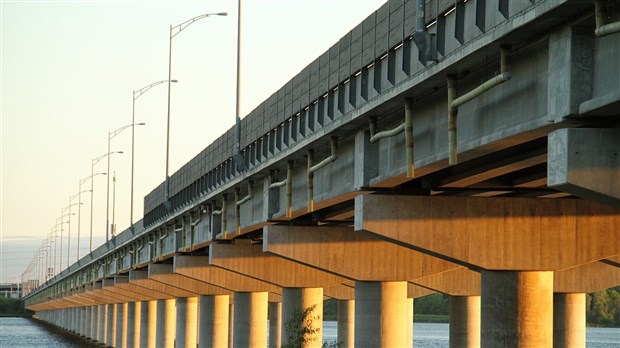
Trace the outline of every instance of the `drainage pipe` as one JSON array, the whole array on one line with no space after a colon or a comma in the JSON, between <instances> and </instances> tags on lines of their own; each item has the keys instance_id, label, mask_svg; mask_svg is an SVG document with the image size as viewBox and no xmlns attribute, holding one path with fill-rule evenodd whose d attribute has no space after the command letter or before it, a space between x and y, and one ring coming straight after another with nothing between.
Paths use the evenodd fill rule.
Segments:
<instances>
[{"instance_id":1,"label":"drainage pipe","mask_svg":"<svg viewBox=\"0 0 620 348\"><path fill-rule=\"evenodd\" d=\"M240 234L240 206L248 201L253 198L253 184L251 180L247 183L248 189L248 193L246 196L239 200L239 196L240 190L238 187L235 190L235 210L236 232Z\"/></svg>"},{"instance_id":2,"label":"drainage pipe","mask_svg":"<svg viewBox=\"0 0 620 348\"><path fill-rule=\"evenodd\" d=\"M413 98L405 98L405 121L404 126L406 142L406 153L407 175L408 178L412 178L415 174L414 169L414 153L413 130Z\"/></svg>"},{"instance_id":3,"label":"drainage pipe","mask_svg":"<svg viewBox=\"0 0 620 348\"><path fill-rule=\"evenodd\" d=\"M287 163L287 175L285 180L278 182L274 182L269 185L269 189L279 188L285 186L286 186L287 207L287 211L286 216L288 218L292 217L292 180L293 160L288 160Z\"/></svg>"},{"instance_id":4,"label":"drainage pipe","mask_svg":"<svg viewBox=\"0 0 620 348\"><path fill-rule=\"evenodd\" d=\"M510 66L510 46L500 46L500 74L488 80L471 91L460 97L457 97L457 78L453 75L447 76L448 94L448 111L449 117L448 121L449 141L449 151L448 149L449 165L457 164L457 122L458 108L464 104L472 100L500 84L510 80L512 75L508 70Z\"/></svg>"},{"instance_id":5,"label":"drainage pipe","mask_svg":"<svg viewBox=\"0 0 620 348\"><path fill-rule=\"evenodd\" d=\"M308 206L307 208L309 212L314 211L313 183L314 173L330 163L334 162L337 158L337 147L338 139L335 135L330 138L331 155L322 161L315 165L314 164L314 151L311 149L308 150L307 175L307 184Z\"/></svg>"},{"instance_id":6,"label":"drainage pipe","mask_svg":"<svg viewBox=\"0 0 620 348\"><path fill-rule=\"evenodd\" d=\"M370 126L370 143L374 143L381 139L394 136L399 134L405 130L405 123L400 124L400 125L393 129L379 132L375 134L376 124L376 118L372 118L369 122Z\"/></svg>"},{"instance_id":7,"label":"drainage pipe","mask_svg":"<svg viewBox=\"0 0 620 348\"><path fill-rule=\"evenodd\" d=\"M605 24L605 17L606 15L600 0L595 0L595 18L596 24L595 35L600 37L615 33L620 32L620 22L616 22L607 24Z\"/></svg>"},{"instance_id":8,"label":"drainage pipe","mask_svg":"<svg viewBox=\"0 0 620 348\"><path fill-rule=\"evenodd\" d=\"M226 221L227 223L226 216L226 194L223 194L222 208L219 210L213 210L211 214L212 218L215 215L220 215L222 216L221 221L222 219L222 228L223 236L226 237ZM213 225L210 227L213 228Z\"/></svg>"},{"instance_id":9,"label":"drainage pipe","mask_svg":"<svg viewBox=\"0 0 620 348\"><path fill-rule=\"evenodd\" d=\"M287 206L287 210L286 217L288 218L292 218L292 178L293 166L293 162L294 161L290 160L287 163L287 171L286 188Z\"/></svg>"}]
</instances>

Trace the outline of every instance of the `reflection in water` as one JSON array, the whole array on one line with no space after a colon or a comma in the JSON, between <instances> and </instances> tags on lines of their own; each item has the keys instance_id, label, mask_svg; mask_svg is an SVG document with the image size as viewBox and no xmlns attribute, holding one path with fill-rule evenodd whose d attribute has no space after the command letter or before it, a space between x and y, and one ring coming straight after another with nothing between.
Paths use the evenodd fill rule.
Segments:
<instances>
[{"instance_id":1,"label":"reflection in water","mask_svg":"<svg viewBox=\"0 0 620 348\"><path fill-rule=\"evenodd\" d=\"M68 333L63 330L37 320L25 318L0 318L0 347L28 348L49 347L71 348L84 347L96 347L99 346L87 340ZM444 348L449 346L449 324L438 324L416 323L414 327L414 348ZM586 348L615 348L620 347L620 328L586 328ZM333 321L325 321L323 329L324 342L334 343L337 338L337 323Z\"/></svg>"}]
</instances>

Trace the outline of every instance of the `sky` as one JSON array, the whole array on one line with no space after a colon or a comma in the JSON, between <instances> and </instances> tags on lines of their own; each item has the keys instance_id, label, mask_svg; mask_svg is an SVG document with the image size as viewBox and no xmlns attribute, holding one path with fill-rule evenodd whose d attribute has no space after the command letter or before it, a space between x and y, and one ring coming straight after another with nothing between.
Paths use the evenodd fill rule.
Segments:
<instances>
[{"instance_id":1,"label":"sky","mask_svg":"<svg viewBox=\"0 0 620 348\"><path fill-rule=\"evenodd\" d=\"M89 252L91 193L93 202L93 250L105 240L106 202L110 221L116 223L119 233L130 225L131 179L131 127L119 132L111 141L111 152L123 151L110 156L110 175L94 175L90 193L90 174L107 172L107 157L92 166L92 160L107 153L108 133L131 124L133 92L154 82L168 79L169 28L204 13L228 12L228 16L210 16L194 23L172 39L172 78L179 81L171 87L170 170L172 174L235 123L235 104L237 1L1 1L0 12L1 93L0 282L14 282L25 270L45 241L56 240L56 246L48 249L60 271L60 233L63 245L62 269L67 267L67 233L70 237L69 262L77 260L77 234L80 230L80 256ZM244 117L355 26L383 4L386 0L242 0L240 115ZM167 88L165 83L154 87L135 100L135 119L147 125L135 127L134 221L143 216L143 197L165 180ZM107 194L107 179L111 181L109 201Z\"/></svg>"}]
</instances>

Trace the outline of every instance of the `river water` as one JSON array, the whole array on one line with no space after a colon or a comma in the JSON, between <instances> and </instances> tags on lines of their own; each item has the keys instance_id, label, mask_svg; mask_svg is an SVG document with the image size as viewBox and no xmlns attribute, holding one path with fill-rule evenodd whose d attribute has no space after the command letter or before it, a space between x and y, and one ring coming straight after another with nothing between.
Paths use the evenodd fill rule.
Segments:
<instances>
[{"instance_id":1,"label":"river water","mask_svg":"<svg viewBox=\"0 0 620 348\"><path fill-rule=\"evenodd\" d=\"M96 347L98 346L86 340L67 333L63 330L33 319L21 318L0 318L0 347L23 348L35 348L44 347L48 348L63 347L71 348L84 347ZM414 323L414 348L443 348L448 347L448 324L436 324ZM586 348L620 348L620 328L587 328L586 335ZM337 335L337 323L332 321L326 321L323 328L324 342L335 342Z\"/></svg>"}]
</instances>

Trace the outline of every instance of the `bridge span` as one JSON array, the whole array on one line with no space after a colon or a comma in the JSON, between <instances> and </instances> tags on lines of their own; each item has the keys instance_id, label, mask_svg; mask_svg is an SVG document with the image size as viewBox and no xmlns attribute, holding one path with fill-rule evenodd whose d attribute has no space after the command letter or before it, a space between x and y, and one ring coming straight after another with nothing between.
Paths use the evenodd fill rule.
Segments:
<instances>
[{"instance_id":1,"label":"bridge span","mask_svg":"<svg viewBox=\"0 0 620 348\"><path fill-rule=\"evenodd\" d=\"M241 120L239 138L233 127L144 198L144 219L25 296L26 306L43 319L111 347L278 347L287 342L289 323L298 308L312 308L313 326L321 327L323 298L338 299L338 339L342 347L411 347L413 299L437 291L450 296L450 347L585 347L585 293L620 285L620 2L560 0L548 1L436 1L390 0ZM321 331L309 333L304 347L321 346Z\"/></svg>"}]
</instances>

